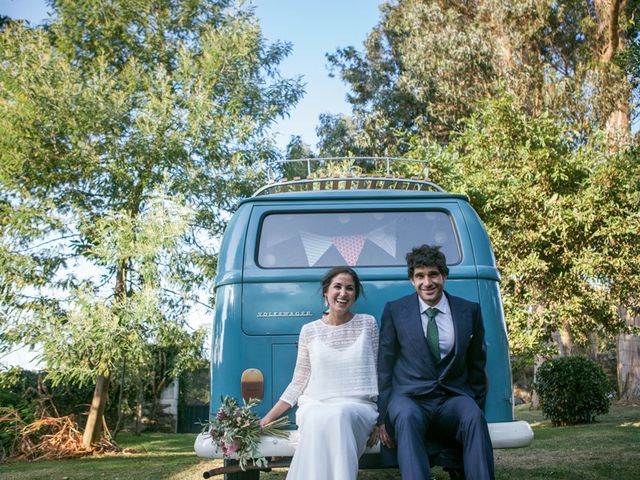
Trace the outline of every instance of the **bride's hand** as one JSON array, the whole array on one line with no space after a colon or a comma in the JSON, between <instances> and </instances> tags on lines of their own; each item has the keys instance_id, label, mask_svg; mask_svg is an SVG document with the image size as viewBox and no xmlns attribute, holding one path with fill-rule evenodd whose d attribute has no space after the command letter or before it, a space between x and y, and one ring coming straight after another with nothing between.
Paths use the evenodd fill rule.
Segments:
<instances>
[{"instance_id":1,"label":"bride's hand","mask_svg":"<svg viewBox=\"0 0 640 480\"><path fill-rule=\"evenodd\" d=\"M379 438L379 428L376 424L369 436L367 443L367 447L372 447L378 442Z\"/></svg>"}]
</instances>

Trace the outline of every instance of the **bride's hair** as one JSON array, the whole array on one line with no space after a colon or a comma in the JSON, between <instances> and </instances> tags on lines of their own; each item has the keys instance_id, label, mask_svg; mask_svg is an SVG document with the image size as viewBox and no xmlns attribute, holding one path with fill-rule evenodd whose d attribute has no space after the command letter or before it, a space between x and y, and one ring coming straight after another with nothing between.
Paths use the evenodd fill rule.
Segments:
<instances>
[{"instance_id":1,"label":"bride's hair","mask_svg":"<svg viewBox=\"0 0 640 480\"><path fill-rule=\"evenodd\" d=\"M322 292L323 298L326 293L334 277L341 274L345 273L351 276L353 280L355 287L355 299L359 298L360 294L364 295L363 287L357 274L352 268L345 266L337 266L339 267L334 267L327 271L323 277L321 283L322 288Z\"/></svg>"}]
</instances>

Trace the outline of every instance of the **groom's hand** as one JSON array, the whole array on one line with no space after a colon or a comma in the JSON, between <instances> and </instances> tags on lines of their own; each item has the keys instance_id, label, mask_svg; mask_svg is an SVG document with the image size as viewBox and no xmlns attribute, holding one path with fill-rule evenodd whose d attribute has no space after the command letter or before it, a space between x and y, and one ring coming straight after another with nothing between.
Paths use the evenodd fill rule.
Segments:
<instances>
[{"instance_id":1,"label":"groom's hand","mask_svg":"<svg viewBox=\"0 0 640 480\"><path fill-rule=\"evenodd\" d=\"M389 448L395 448L395 443L391 437L386 431L385 425L383 424L378 426L378 437L383 445Z\"/></svg>"}]
</instances>

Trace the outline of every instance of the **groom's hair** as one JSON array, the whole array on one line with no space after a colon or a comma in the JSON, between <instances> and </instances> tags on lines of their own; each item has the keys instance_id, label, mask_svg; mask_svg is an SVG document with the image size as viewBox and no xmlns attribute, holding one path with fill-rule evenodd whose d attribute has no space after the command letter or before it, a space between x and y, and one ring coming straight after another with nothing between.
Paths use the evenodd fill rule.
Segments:
<instances>
[{"instance_id":1,"label":"groom's hair","mask_svg":"<svg viewBox=\"0 0 640 480\"><path fill-rule=\"evenodd\" d=\"M422 245L418 247L414 247L406 256L406 260L408 269L408 277L411 279L416 268L425 267L436 267L441 274L448 277L449 270L446 263L446 257L440 250L440 246Z\"/></svg>"}]
</instances>

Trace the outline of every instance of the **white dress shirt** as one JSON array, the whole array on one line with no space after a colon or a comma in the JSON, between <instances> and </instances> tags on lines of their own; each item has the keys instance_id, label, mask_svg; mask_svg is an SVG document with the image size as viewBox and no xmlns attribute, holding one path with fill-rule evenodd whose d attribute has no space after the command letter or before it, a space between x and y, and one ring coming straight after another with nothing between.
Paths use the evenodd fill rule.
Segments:
<instances>
[{"instance_id":1,"label":"white dress shirt","mask_svg":"<svg viewBox=\"0 0 640 480\"><path fill-rule=\"evenodd\" d=\"M440 359L445 356L454 348L455 332L450 307L446 297L443 293L441 300L435 306L439 311L435 317L438 328L438 335L440 351ZM428 320L427 315L423 312L430 307L418 296L423 331L426 339Z\"/></svg>"}]
</instances>

